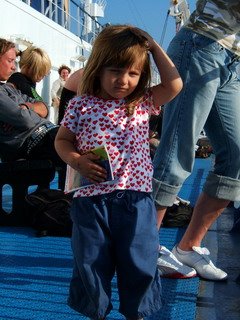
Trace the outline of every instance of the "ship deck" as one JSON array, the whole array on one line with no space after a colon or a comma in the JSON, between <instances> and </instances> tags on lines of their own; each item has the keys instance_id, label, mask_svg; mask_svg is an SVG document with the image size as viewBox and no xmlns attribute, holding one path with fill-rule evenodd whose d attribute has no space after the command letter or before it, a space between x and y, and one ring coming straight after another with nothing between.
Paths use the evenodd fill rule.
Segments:
<instances>
[{"instance_id":1,"label":"ship deck","mask_svg":"<svg viewBox=\"0 0 240 320\"><path fill-rule=\"evenodd\" d=\"M70 239L62 237L46 237L40 238L36 237L34 229L21 227L0 227L0 297L0 320L10 319L15 320L39 320L62 319L67 320L86 319L68 307L66 303L72 266L72 257ZM240 272L240 232L230 232L233 224L235 209L231 207L226 209L218 221L214 224L204 240L204 244L210 249L214 262L229 273L229 281L221 282L204 281L197 277L183 280L175 279L162 279L164 307L157 313L147 319L151 320L220 320L224 319L231 320L240 320L240 283L236 280ZM189 200L194 205L208 172L212 165L212 158L206 159L196 159L193 173L186 181L180 193L181 197ZM160 243L171 249L179 240L184 232L184 228L161 228L160 237ZM113 309L106 319L124 319L118 312L118 295L115 277L112 283L112 291ZM56 188L56 181L52 181L52 188Z\"/></svg>"}]
</instances>

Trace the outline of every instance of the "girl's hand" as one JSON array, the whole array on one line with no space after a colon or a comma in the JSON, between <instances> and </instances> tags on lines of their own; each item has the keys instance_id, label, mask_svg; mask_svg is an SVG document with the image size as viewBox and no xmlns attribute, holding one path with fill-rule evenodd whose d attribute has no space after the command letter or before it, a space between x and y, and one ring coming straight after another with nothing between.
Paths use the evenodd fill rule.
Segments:
<instances>
[{"instance_id":1,"label":"girl's hand","mask_svg":"<svg viewBox=\"0 0 240 320\"><path fill-rule=\"evenodd\" d=\"M72 165L76 170L80 172L80 174L86 178L92 183L97 183L106 181L107 177L107 172L104 168L97 164L97 160L98 161L100 157L92 153L88 153L82 155L76 159L74 164Z\"/></svg>"},{"instance_id":2,"label":"girl's hand","mask_svg":"<svg viewBox=\"0 0 240 320\"><path fill-rule=\"evenodd\" d=\"M145 38L147 43L147 47L150 52L154 51L152 50L157 46L155 45L159 46L158 45L154 39L145 31L141 29L137 28L136 27L137 32L143 37Z\"/></svg>"}]
</instances>

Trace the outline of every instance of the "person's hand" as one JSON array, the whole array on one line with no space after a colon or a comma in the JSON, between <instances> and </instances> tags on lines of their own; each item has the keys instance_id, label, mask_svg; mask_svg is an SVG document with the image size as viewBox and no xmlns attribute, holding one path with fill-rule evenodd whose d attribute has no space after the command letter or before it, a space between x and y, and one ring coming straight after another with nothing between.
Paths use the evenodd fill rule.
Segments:
<instances>
[{"instance_id":1,"label":"person's hand","mask_svg":"<svg viewBox=\"0 0 240 320\"><path fill-rule=\"evenodd\" d=\"M146 39L146 45L149 51L152 52L153 50L156 46L156 45L158 46L157 42L145 31L141 29L137 28L136 27L137 32L143 37Z\"/></svg>"},{"instance_id":2,"label":"person's hand","mask_svg":"<svg viewBox=\"0 0 240 320\"><path fill-rule=\"evenodd\" d=\"M60 99L57 97L55 98L53 98L52 101L52 106L58 108L60 103Z\"/></svg>"},{"instance_id":3,"label":"person's hand","mask_svg":"<svg viewBox=\"0 0 240 320\"><path fill-rule=\"evenodd\" d=\"M88 179L91 183L97 183L106 181L107 177L107 172L104 168L97 164L97 160L98 161L100 157L90 152L85 154L84 154L79 157L78 158L72 166L78 171L79 171L81 175Z\"/></svg>"},{"instance_id":4,"label":"person's hand","mask_svg":"<svg viewBox=\"0 0 240 320\"><path fill-rule=\"evenodd\" d=\"M20 104L19 107L24 110L28 109L28 108L26 104Z\"/></svg>"},{"instance_id":5,"label":"person's hand","mask_svg":"<svg viewBox=\"0 0 240 320\"><path fill-rule=\"evenodd\" d=\"M28 108L29 109L33 111L35 111L34 108L35 108L33 103L27 102L25 104Z\"/></svg>"},{"instance_id":6,"label":"person's hand","mask_svg":"<svg viewBox=\"0 0 240 320\"><path fill-rule=\"evenodd\" d=\"M151 158L153 158L156 152L158 146L160 142L160 140L154 137L152 138L150 138L149 143L150 148L150 152Z\"/></svg>"}]
</instances>

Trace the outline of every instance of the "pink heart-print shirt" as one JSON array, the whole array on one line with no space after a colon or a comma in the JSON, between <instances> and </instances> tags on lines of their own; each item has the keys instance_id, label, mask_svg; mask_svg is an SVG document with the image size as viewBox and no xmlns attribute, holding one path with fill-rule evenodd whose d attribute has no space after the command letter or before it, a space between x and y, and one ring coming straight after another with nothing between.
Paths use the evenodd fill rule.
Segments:
<instances>
[{"instance_id":1,"label":"pink heart-print shirt","mask_svg":"<svg viewBox=\"0 0 240 320\"><path fill-rule=\"evenodd\" d=\"M129 116L126 114L125 99L115 100L106 100L93 96L83 95L75 98L70 101L61 125L67 128L76 135L76 146L79 152L83 153L99 146L105 145L108 151L113 169L114 181L94 184L78 190L74 193L74 197L99 195L109 193L118 190L123 190L128 189L143 192L152 192L152 178L153 170L149 147L149 119L151 114L160 114L161 107L154 107L152 95L150 90L146 92L142 101L137 104L133 115Z\"/></svg>"}]
</instances>

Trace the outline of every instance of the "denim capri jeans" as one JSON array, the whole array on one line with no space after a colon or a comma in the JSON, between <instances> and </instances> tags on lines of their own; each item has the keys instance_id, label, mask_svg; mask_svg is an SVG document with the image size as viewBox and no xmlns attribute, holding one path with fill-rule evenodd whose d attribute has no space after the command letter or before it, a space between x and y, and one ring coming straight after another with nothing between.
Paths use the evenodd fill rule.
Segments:
<instances>
[{"instance_id":1,"label":"denim capri jeans","mask_svg":"<svg viewBox=\"0 0 240 320\"><path fill-rule=\"evenodd\" d=\"M216 41L195 32L183 26L170 44L167 52L177 68L184 83L182 91L172 101L166 105L164 110L161 142L155 154L154 162L153 196L158 206L171 206L181 188L184 181L192 171L195 158L195 147L201 131L204 128L213 148L215 159L213 167L206 180L203 191L211 197L233 201L240 201L240 83L237 72L239 65L239 57L230 51L224 48Z\"/></svg>"},{"instance_id":2,"label":"denim capri jeans","mask_svg":"<svg viewBox=\"0 0 240 320\"><path fill-rule=\"evenodd\" d=\"M118 311L127 318L138 319L153 314L161 308L161 284L157 266L159 238L156 222L156 211L152 197L147 193L128 190L118 191L98 196L74 198L71 210L71 215L73 222L72 245L74 260L73 273L70 285L68 304L78 312L92 319L104 319L110 312L112 308L111 296L112 292L111 282L116 272L120 305Z\"/></svg>"}]
</instances>

